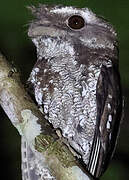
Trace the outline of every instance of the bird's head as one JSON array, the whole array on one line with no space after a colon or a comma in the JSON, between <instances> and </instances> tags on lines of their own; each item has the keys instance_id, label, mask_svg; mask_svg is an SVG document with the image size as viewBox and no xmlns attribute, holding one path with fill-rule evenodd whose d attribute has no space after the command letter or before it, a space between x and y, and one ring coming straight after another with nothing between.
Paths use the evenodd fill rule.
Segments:
<instances>
[{"instance_id":1,"label":"bird's head","mask_svg":"<svg viewBox=\"0 0 129 180\"><path fill-rule=\"evenodd\" d=\"M35 45L36 45L38 54L42 57L45 51L51 56L56 53L57 55L61 54L69 54L72 56L76 54L76 56L82 56L82 63L84 59L83 57L88 51L88 60L90 57L90 50L94 51L101 55L108 55L111 59L113 54L117 54L117 48L116 33L111 25L102 18L97 17L92 11L87 8L81 8L83 9L73 7L55 6L40 5L39 8L31 7L32 12L36 18L30 25L28 33L29 37L31 37ZM105 49L106 51L107 54L105 54ZM107 53L108 49L110 51ZM113 52L116 51L116 53Z\"/></svg>"}]
</instances>

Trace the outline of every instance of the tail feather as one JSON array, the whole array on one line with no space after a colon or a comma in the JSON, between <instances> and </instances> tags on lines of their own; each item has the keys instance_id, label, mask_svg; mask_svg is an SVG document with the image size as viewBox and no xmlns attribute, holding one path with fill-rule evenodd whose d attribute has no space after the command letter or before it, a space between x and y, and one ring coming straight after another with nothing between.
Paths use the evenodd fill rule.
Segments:
<instances>
[{"instance_id":1,"label":"tail feather","mask_svg":"<svg viewBox=\"0 0 129 180\"><path fill-rule=\"evenodd\" d=\"M100 139L98 138L96 138L96 142L94 142L92 153L90 157L88 168L88 170L94 177L96 172L98 159L99 158L100 146L101 146Z\"/></svg>"}]
</instances>

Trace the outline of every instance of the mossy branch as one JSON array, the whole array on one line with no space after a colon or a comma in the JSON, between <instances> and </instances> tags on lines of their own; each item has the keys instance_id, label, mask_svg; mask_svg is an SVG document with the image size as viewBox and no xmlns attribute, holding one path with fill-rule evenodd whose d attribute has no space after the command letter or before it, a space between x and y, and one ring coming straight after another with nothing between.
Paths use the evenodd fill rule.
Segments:
<instances>
[{"instance_id":1,"label":"mossy branch","mask_svg":"<svg viewBox=\"0 0 129 180\"><path fill-rule=\"evenodd\" d=\"M51 128L50 124L46 121L43 115L35 104L29 96L26 91L20 80L19 73L15 71L9 64L3 55L0 54L0 104L3 109L12 123L18 130L21 136L24 136L30 146L31 147L41 153L45 157L45 161L53 175L58 180L84 180L93 179L89 175L81 166L68 148L58 137L55 131Z\"/></svg>"}]
</instances>

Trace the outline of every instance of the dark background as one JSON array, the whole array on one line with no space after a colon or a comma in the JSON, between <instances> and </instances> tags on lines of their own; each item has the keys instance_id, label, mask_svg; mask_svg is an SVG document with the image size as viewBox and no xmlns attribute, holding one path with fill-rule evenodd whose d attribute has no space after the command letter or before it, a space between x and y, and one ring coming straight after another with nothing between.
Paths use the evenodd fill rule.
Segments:
<instances>
[{"instance_id":1,"label":"dark background","mask_svg":"<svg viewBox=\"0 0 129 180\"><path fill-rule=\"evenodd\" d=\"M120 46L120 68L121 78L123 90L123 94L125 98L125 117L123 122L121 126L121 130L119 139L115 154L111 163L108 169L104 175L100 180L122 180L129 179L129 119L128 120L129 112L129 49L129 0L77 0L61 0L55 1L49 0L45 1L41 0L1 0L0 3L0 49L6 56L10 62L14 61L14 62L21 72L23 81L26 80L31 70L36 59L36 54L35 49L31 41L27 36L27 32L28 24L31 20L31 14L26 7L30 5L36 5L39 3L44 3L50 4L52 3L68 5L74 5L80 7L88 7L92 9L96 14L104 17L110 21L114 26L118 33L118 37ZM1 163L0 174L4 180L21 180L21 173L20 166L21 162L20 151L20 137L17 131L10 122L4 113L1 108L0 115L0 165Z\"/></svg>"}]
</instances>

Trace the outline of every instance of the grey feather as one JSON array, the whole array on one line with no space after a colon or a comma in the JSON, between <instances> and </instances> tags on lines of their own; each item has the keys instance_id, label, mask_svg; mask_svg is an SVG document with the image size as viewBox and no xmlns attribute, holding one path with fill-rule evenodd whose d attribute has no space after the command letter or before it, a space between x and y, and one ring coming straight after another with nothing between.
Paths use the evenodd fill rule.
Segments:
<instances>
[{"instance_id":1,"label":"grey feather","mask_svg":"<svg viewBox=\"0 0 129 180\"><path fill-rule=\"evenodd\" d=\"M120 102L115 102L118 110L116 113L121 117L121 92L119 80L119 73L112 73L112 76L109 83L107 80L103 85L102 74L103 67L115 69L118 71L118 47L116 33L112 26L107 22L101 18L96 16L93 12L86 8L78 9L80 8L71 7L55 6L51 7L41 4L39 8L31 7L32 11L36 17L35 21L30 24L28 33L37 48L37 61L29 77L28 81L33 88L33 93L38 105L42 107L46 119L52 124L54 129L60 129L63 137L66 138L69 144L77 153L82 159L86 167L93 176L100 177L106 168L107 157L111 157L114 148L118 130L119 128L112 128L112 130L117 132L112 132L116 137L109 139L114 143L110 146L111 153L104 143L105 138L109 142L108 136L103 137L101 133L97 134L101 128L101 123L102 112L106 102L105 99L108 94L104 94L104 89L110 86L110 82L114 83L114 79L117 78L116 87L118 89L112 88L113 93L111 94L120 98ZM105 131L109 128L110 124L106 115L103 120L107 128ZM120 119L117 115L113 120L113 126L116 122L118 127L119 127ZM103 101L98 101L97 96L100 90ZM111 122L111 116L108 116ZM99 167L97 170L98 164L99 162Z\"/></svg>"}]
</instances>

